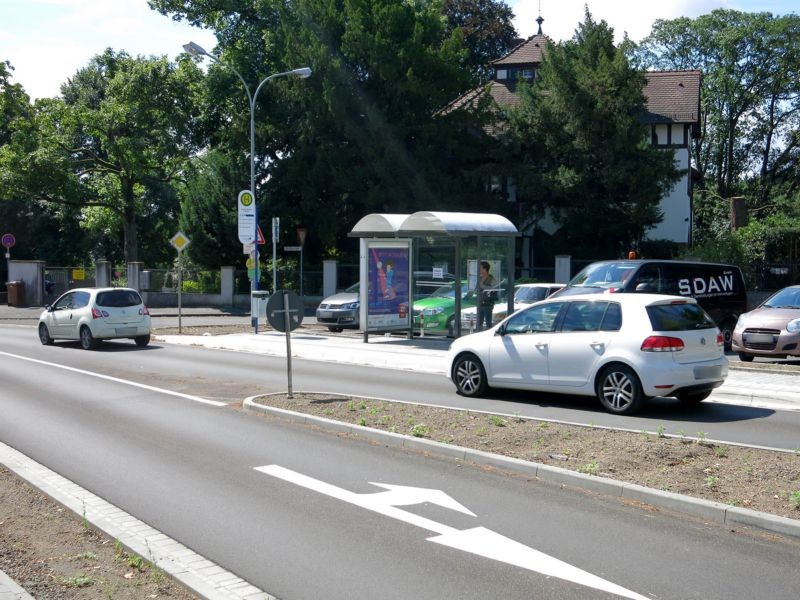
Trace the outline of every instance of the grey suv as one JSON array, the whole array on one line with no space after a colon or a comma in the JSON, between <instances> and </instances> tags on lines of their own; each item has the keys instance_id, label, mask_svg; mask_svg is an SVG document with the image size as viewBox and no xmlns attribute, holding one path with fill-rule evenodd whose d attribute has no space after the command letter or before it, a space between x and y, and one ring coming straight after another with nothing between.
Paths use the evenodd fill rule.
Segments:
<instances>
[{"instance_id":1,"label":"grey suv","mask_svg":"<svg viewBox=\"0 0 800 600\"><path fill-rule=\"evenodd\" d=\"M323 299L316 311L316 319L319 324L327 326L331 332L341 332L345 328L359 328L359 317L360 299L359 294L360 284L357 282L341 292Z\"/></svg>"}]
</instances>

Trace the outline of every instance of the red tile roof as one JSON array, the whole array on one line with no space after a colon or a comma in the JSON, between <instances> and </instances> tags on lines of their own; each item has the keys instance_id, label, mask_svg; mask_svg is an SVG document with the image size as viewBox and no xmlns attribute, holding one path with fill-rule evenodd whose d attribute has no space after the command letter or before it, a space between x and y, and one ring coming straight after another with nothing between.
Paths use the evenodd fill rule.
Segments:
<instances>
[{"instance_id":1,"label":"red tile roof","mask_svg":"<svg viewBox=\"0 0 800 600\"><path fill-rule=\"evenodd\" d=\"M647 81L644 91L648 111L645 122L700 123L700 97L701 73L698 69L689 71L658 71L646 73Z\"/></svg>"},{"instance_id":2,"label":"red tile roof","mask_svg":"<svg viewBox=\"0 0 800 600\"><path fill-rule=\"evenodd\" d=\"M536 34L518 44L507 54L503 57L490 63L492 66L504 66L533 64L538 65L541 61L546 46L554 43L547 36L540 34Z\"/></svg>"}]
</instances>

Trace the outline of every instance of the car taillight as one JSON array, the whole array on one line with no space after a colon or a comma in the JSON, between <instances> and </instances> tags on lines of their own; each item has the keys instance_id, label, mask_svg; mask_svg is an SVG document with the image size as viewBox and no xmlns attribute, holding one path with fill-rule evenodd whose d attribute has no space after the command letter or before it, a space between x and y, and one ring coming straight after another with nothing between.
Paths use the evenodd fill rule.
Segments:
<instances>
[{"instance_id":1,"label":"car taillight","mask_svg":"<svg viewBox=\"0 0 800 600\"><path fill-rule=\"evenodd\" d=\"M667 336L650 336L643 341L640 349L643 351L652 352L672 352L684 350L684 344L682 340L678 338Z\"/></svg>"},{"instance_id":2,"label":"car taillight","mask_svg":"<svg viewBox=\"0 0 800 600\"><path fill-rule=\"evenodd\" d=\"M724 347L724 334L720 333L718 333L716 338L717 346L720 347Z\"/></svg>"},{"instance_id":3,"label":"car taillight","mask_svg":"<svg viewBox=\"0 0 800 600\"><path fill-rule=\"evenodd\" d=\"M97 319L102 318L102 314L100 310L96 308L92 308L91 311L92 317L93 319Z\"/></svg>"},{"instance_id":4,"label":"car taillight","mask_svg":"<svg viewBox=\"0 0 800 600\"><path fill-rule=\"evenodd\" d=\"M139 311L138 311L140 315L149 316L150 314L148 309L145 304Z\"/></svg>"}]
</instances>

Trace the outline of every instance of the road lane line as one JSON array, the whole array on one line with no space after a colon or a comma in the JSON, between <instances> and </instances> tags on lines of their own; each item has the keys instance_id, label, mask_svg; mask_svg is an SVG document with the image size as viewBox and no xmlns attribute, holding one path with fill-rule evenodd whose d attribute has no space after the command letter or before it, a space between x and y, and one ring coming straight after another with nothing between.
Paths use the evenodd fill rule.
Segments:
<instances>
[{"instance_id":1,"label":"road lane line","mask_svg":"<svg viewBox=\"0 0 800 600\"><path fill-rule=\"evenodd\" d=\"M0 355L6 356L47 366L54 367L77 373L94 377L159 393L178 397L205 404L218 407L227 406L227 403L223 402L210 400L205 398L147 385L132 381L109 376L59 364L32 358L0 351Z\"/></svg>"}]
</instances>

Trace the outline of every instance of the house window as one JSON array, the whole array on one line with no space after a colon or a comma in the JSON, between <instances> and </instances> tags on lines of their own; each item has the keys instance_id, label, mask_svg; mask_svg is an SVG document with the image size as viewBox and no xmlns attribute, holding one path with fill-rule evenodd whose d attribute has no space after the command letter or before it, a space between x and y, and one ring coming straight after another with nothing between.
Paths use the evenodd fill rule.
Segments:
<instances>
[{"instance_id":1,"label":"house window","mask_svg":"<svg viewBox=\"0 0 800 600\"><path fill-rule=\"evenodd\" d=\"M673 124L671 132L671 144L676 145L684 145L686 141L684 135L684 126L681 124Z\"/></svg>"},{"instance_id":2,"label":"house window","mask_svg":"<svg viewBox=\"0 0 800 600\"><path fill-rule=\"evenodd\" d=\"M534 70L532 69L523 69L522 74L523 78L530 81L534 79Z\"/></svg>"},{"instance_id":3,"label":"house window","mask_svg":"<svg viewBox=\"0 0 800 600\"><path fill-rule=\"evenodd\" d=\"M504 80L508 78L508 71L505 69L498 69L497 72L497 79L500 80Z\"/></svg>"},{"instance_id":4,"label":"house window","mask_svg":"<svg viewBox=\"0 0 800 600\"><path fill-rule=\"evenodd\" d=\"M669 143L668 136L668 125L661 124L657 124L654 129L654 135L656 145L666 145Z\"/></svg>"}]
</instances>

